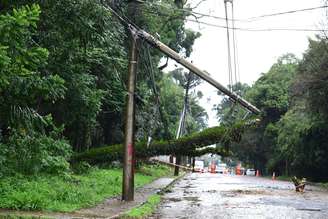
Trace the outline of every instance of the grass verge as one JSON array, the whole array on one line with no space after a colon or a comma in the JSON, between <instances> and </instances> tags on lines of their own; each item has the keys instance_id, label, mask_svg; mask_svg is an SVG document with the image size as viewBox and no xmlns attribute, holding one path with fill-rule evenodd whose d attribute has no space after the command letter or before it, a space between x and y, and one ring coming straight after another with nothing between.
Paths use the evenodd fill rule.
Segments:
<instances>
[{"instance_id":1,"label":"grass verge","mask_svg":"<svg viewBox=\"0 0 328 219\"><path fill-rule=\"evenodd\" d=\"M53 175L31 176L21 176L9 177L0 179L0 208L20 210L38 210L55 211L70 212L85 207L89 207L101 202L106 198L121 194L122 176L122 169L97 169L93 168L88 173L80 175L52 176ZM135 177L135 184L137 188L151 182L157 178L170 174L171 169L165 166L164 165L142 165L137 171Z\"/></svg>"},{"instance_id":2,"label":"grass verge","mask_svg":"<svg viewBox=\"0 0 328 219\"><path fill-rule=\"evenodd\" d=\"M180 179L185 176L186 172L180 171L180 172L179 176L174 179L169 185L164 188L159 192L150 196L145 203L140 206L133 208L127 212L123 214L123 215L119 217L125 219L135 218L139 219L144 218L146 218L154 213L158 205L160 204L162 196L166 193L171 191L171 189L176 182Z\"/></svg>"},{"instance_id":3,"label":"grass verge","mask_svg":"<svg viewBox=\"0 0 328 219\"><path fill-rule=\"evenodd\" d=\"M328 190L328 182L324 183L319 183L319 187L320 186Z\"/></svg>"},{"instance_id":4,"label":"grass verge","mask_svg":"<svg viewBox=\"0 0 328 219\"><path fill-rule=\"evenodd\" d=\"M154 211L160 202L161 200L161 196L158 194L153 194L155 195L151 195L145 203L140 206L136 207L132 209L122 216L122 218L144 218L153 214Z\"/></svg>"},{"instance_id":5,"label":"grass verge","mask_svg":"<svg viewBox=\"0 0 328 219\"><path fill-rule=\"evenodd\" d=\"M291 180L292 176L287 176L284 175L276 177L277 180L288 181L293 182Z\"/></svg>"}]
</instances>

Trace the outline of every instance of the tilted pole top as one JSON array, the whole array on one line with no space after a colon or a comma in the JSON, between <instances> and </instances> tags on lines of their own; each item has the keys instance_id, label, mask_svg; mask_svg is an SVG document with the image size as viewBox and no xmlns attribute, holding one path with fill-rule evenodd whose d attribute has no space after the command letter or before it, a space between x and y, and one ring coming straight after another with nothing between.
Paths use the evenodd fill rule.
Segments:
<instances>
[{"instance_id":1,"label":"tilted pole top","mask_svg":"<svg viewBox=\"0 0 328 219\"><path fill-rule=\"evenodd\" d=\"M116 11L110 7L105 9L109 9L120 21L130 29L132 34L136 34L147 42L154 47L155 47L168 56L197 75L201 78L209 83L228 96L234 101L238 103L243 107L255 114L260 114L261 111L256 107L247 101L218 82L214 79L207 73L203 71L185 59L176 52L170 48L150 34L145 31L141 29L136 27L120 16Z\"/></svg>"},{"instance_id":2,"label":"tilted pole top","mask_svg":"<svg viewBox=\"0 0 328 219\"><path fill-rule=\"evenodd\" d=\"M256 107L244 99L234 92L231 91L211 77L209 74L195 66L195 65L185 59L176 52L170 48L150 34L143 30L136 30L136 33L147 42L158 49L162 52L194 73L207 82L215 87L223 93L230 97L232 100L238 103L245 108L255 114L260 114L260 110Z\"/></svg>"}]
</instances>

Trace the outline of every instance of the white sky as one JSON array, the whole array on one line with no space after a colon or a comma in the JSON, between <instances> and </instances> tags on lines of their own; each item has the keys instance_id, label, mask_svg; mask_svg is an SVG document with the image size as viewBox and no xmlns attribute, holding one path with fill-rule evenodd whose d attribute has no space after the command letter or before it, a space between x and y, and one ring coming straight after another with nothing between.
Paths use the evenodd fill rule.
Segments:
<instances>
[{"instance_id":1,"label":"white sky","mask_svg":"<svg viewBox=\"0 0 328 219\"><path fill-rule=\"evenodd\" d=\"M278 57L289 52L294 54L301 58L308 45L308 38L316 36L314 32L298 32L286 31L256 32L236 31L239 63L241 82L252 84L259 78L261 73L267 72ZM224 29L188 22L185 26L199 32L203 35L194 43L194 50L190 58L196 66L209 72L216 80L225 85L228 85L227 43L226 30ZM243 19L260 15L299 9L315 7L323 5L323 0L234 0L235 19ZM325 9L312 10L314 11L302 12L261 19L255 22L248 23L242 22L236 22L234 27L253 28L299 28L322 29L321 24L325 17ZM219 99L216 93L216 89L205 82L197 88L202 91L204 96L200 102L209 115L209 127L214 126L218 124L214 111L211 110L214 104L218 103ZM216 16L224 17L224 0L205 0L195 11ZM199 21L221 25L225 25L225 21L211 18L203 18ZM197 2L200 0L195 0L192 2Z\"/></svg>"}]
</instances>

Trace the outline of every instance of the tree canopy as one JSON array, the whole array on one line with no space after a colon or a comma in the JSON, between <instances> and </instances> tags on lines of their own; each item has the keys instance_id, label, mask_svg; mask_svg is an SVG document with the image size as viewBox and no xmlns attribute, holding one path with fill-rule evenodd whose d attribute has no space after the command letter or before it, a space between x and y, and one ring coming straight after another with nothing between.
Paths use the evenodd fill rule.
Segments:
<instances>
[{"instance_id":1,"label":"tree canopy","mask_svg":"<svg viewBox=\"0 0 328 219\"><path fill-rule=\"evenodd\" d=\"M327 143L323 137L327 131L326 121L327 119L327 111L326 104L322 104L327 100L326 72L327 74L327 39L318 37L318 39L309 41L309 48L306 52L301 60L297 59L294 55L288 54L281 56L268 72L263 74L251 87L239 84L233 85L238 92L262 110L261 119L258 125L245 131L240 142L232 144L232 149L234 156L249 165L261 170L264 173L274 172L287 175L293 174L309 177L314 180L326 180L328 176L327 174ZM242 119L245 112L237 107L233 110L233 105L225 98L218 107L218 116L220 121L225 124L232 124Z\"/></svg>"},{"instance_id":2,"label":"tree canopy","mask_svg":"<svg viewBox=\"0 0 328 219\"><path fill-rule=\"evenodd\" d=\"M0 170L0 174L9 174L10 170L25 173L58 172L67 170L71 155L106 145L111 145L123 142L123 133L127 75L129 40L130 32L108 8L110 6L123 16L128 16L128 1L107 2L99 0L85 0L79 1L69 0L49 1L15 0L1 4L0 23L0 165L7 167L8 171ZM169 140L176 131L178 118L182 108L184 91L171 74L164 74L165 65L161 64L168 58L143 42L140 46L140 64L138 69L136 127L136 142L142 142L150 136L158 140ZM190 56L193 43L201 34L185 28L184 20L191 10L185 2L177 1L156 1L156 6L147 2L140 5L137 18L134 22L147 31L159 35L162 41L186 57ZM191 118L192 132L198 131L206 127L206 112L198 103L198 95L193 95L190 103L195 119ZM156 14L156 10L166 15Z\"/></svg>"},{"instance_id":3,"label":"tree canopy","mask_svg":"<svg viewBox=\"0 0 328 219\"><path fill-rule=\"evenodd\" d=\"M122 151L125 103L130 32L108 8L112 7L123 17L130 17L129 1L75 0L14 0L1 2L0 9L0 164L0 176L17 173L28 174L50 173L56 174L69 170L69 161L73 162L79 157L94 160L111 157L120 158ZM140 42L139 53L140 59L137 76L136 103L136 141L140 152L139 157L163 154L195 155L211 151L231 155L266 173L274 171L280 174L296 174L309 177L315 180L327 180L328 165L327 160L328 150L326 136L328 132L328 107L326 103L328 95L327 75L328 69L328 42L325 36L309 39L309 47L300 60L292 54L283 55L251 86L241 83L230 85L232 89L258 107L262 113L258 125L239 129L235 129L242 120L251 118L246 111L226 98L216 106L220 127L207 130L207 114L199 101L203 94L191 92L189 96L189 113L187 117L187 135L181 140L172 141L178 127L180 113L183 107L185 88L198 85L200 80L182 69L174 69L169 73L164 73L169 62L167 57L144 42ZM163 42L186 58L190 57L194 42L202 34L186 28L185 21L191 14L192 9L186 1L155 0L139 2L138 10L132 11L139 14L132 20L138 26L155 35ZM221 143L217 149L197 149L216 142ZM154 140L148 149L144 143L150 135ZM224 136L239 136L233 141L225 141Z\"/></svg>"}]
</instances>

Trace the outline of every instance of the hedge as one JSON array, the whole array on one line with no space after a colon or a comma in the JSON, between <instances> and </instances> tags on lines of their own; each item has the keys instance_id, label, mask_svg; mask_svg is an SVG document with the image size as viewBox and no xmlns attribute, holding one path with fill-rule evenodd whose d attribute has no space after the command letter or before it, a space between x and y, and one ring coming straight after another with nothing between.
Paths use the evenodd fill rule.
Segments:
<instances>
[{"instance_id":1,"label":"hedge","mask_svg":"<svg viewBox=\"0 0 328 219\"><path fill-rule=\"evenodd\" d=\"M240 141L242 132L247 125L240 123L230 127L220 126L206 129L200 132L174 140L164 141L153 141L148 148L146 142L138 142L135 146L135 150L136 158L139 159L162 155L174 155L197 156L208 153L216 153L225 156L230 154L227 145L233 141L237 142ZM106 163L123 159L123 144L117 144L93 149L77 154L72 157L72 163L76 162L85 161L91 164L95 164ZM199 149L216 143L222 143L223 146L218 149L208 148L199 151Z\"/></svg>"}]
</instances>

